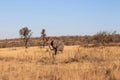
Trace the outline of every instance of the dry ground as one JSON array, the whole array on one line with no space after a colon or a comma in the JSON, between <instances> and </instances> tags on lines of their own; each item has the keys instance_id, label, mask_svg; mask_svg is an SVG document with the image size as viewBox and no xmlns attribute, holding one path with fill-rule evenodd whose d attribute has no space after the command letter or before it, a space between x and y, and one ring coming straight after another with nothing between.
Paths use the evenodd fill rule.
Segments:
<instances>
[{"instance_id":1,"label":"dry ground","mask_svg":"<svg viewBox=\"0 0 120 80\"><path fill-rule=\"evenodd\" d=\"M0 80L120 80L120 47L104 47L86 48L80 47L78 51L78 46L65 46L65 49L63 53L59 53L59 54L55 56L55 62L53 65L52 60L51 53L48 48L49 47L43 48L35 47L31 47L27 49L21 47L13 48L8 48L0 49Z\"/></svg>"}]
</instances>

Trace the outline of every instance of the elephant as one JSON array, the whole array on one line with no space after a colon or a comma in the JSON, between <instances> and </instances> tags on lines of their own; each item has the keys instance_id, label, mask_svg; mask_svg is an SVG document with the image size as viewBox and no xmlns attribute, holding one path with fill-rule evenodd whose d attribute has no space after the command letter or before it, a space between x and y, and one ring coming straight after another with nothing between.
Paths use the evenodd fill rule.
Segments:
<instances>
[{"instance_id":1,"label":"elephant","mask_svg":"<svg viewBox=\"0 0 120 80\"><path fill-rule=\"evenodd\" d=\"M62 41L58 40L52 40L50 43L49 49L50 48L51 50L55 50L54 51L55 56L59 50L60 51L63 52L64 48L64 43ZM52 48L51 49L51 47L52 47Z\"/></svg>"}]
</instances>

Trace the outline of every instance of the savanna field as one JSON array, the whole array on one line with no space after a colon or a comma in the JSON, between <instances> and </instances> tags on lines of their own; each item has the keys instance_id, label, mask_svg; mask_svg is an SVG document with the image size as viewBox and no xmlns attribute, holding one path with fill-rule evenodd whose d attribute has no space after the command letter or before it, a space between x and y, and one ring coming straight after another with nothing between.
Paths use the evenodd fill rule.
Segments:
<instances>
[{"instance_id":1,"label":"savanna field","mask_svg":"<svg viewBox=\"0 0 120 80\"><path fill-rule=\"evenodd\" d=\"M0 80L120 80L120 9L120 0L0 0Z\"/></svg>"},{"instance_id":2,"label":"savanna field","mask_svg":"<svg viewBox=\"0 0 120 80\"><path fill-rule=\"evenodd\" d=\"M45 48L35 47L30 47L27 49L26 49L23 47L2 48L0 48L0 80L120 80L120 48L119 46L103 47L97 47L87 48L76 46L65 46L64 52L63 53L59 52L55 57L55 61L53 64L52 54L51 56L52 52L48 49L50 48L46 46Z\"/></svg>"}]
</instances>

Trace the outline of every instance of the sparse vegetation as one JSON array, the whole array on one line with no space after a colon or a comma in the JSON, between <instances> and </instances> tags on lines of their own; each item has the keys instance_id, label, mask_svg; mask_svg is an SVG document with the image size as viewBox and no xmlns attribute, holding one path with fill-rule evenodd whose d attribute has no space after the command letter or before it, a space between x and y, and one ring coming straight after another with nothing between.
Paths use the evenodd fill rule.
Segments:
<instances>
[{"instance_id":1,"label":"sparse vegetation","mask_svg":"<svg viewBox=\"0 0 120 80\"><path fill-rule=\"evenodd\" d=\"M113 42L113 37L112 36L114 36L116 34L116 32L110 33L110 32L106 32L107 31L99 32L92 37L92 41L94 41L96 45L98 43L102 45L105 46L105 44L108 44L108 43ZM96 41L96 42L95 41Z\"/></svg>"},{"instance_id":2,"label":"sparse vegetation","mask_svg":"<svg viewBox=\"0 0 120 80\"><path fill-rule=\"evenodd\" d=\"M29 43L30 46L43 46L44 42L46 46L50 44L47 44L48 41L49 43L49 39L54 40L61 40L65 43L64 44L69 46L70 45L79 45L85 47L93 47L104 46L102 45L107 46L120 46L120 34L116 33L117 32L113 32L101 31L103 32L98 32L98 33L92 36L66 36L52 37L48 37L44 38L44 41L42 37L41 38L28 38ZM9 39L5 40L0 40L0 48L13 47L21 47L23 43L21 40L22 39ZM21 38L25 40L27 39ZM30 42L29 40L30 39Z\"/></svg>"},{"instance_id":3,"label":"sparse vegetation","mask_svg":"<svg viewBox=\"0 0 120 80\"><path fill-rule=\"evenodd\" d=\"M85 47L89 47L90 45L90 47L103 46L108 46L113 45L111 46L116 45L117 46L119 42L120 44L120 38L119 40L120 36L120 35L116 33L116 31L113 32L101 31L92 36L85 36L83 40L82 39L82 43Z\"/></svg>"},{"instance_id":4,"label":"sparse vegetation","mask_svg":"<svg viewBox=\"0 0 120 80\"><path fill-rule=\"evenodd\" d=\"M48 41L44 28L41 33L41 38L32 38L30 42L30 48L26 49L28 46L28 42L31 37L32 33L31 30L26 27L25 27L19 30L19 32L22 38L22 39L11 39L1 40L0 43L0 80L51 80L99 80L119 80L120 78L119 76L120 72L120 48L119 50L120 44L120 35L115 32L109 33L111 32L100 32L92 36L68 36L54 37L50 37L52 41L51 43L52 49L53 51L54 49L54 55L53 53L49 48L48 44L45 43ZM43 42L42 46L45 48L33 47L31 46L38 46L38 44ZM22 41L23 40L24 42L25 48L21 47L22 45ZM57 54L59 50L64 52L61 54ZM59 42L61 39L64 43ZM7 47L11 47L12 48L7 48ZM66 45L64 48L64 44ZM53 41L55 40L58 42Z\"/></svg>"},{"instance_id":5,"label":"sparse vegetation","mask_svg":"<svg viewBox=\"0 0 120 80\"><path fill-rule=\"evenodd\" d=\"M120 46L120 34L118 34L118 33L114 31L115 32L100 31L102 32L99 32L92 36L67 36L51 37L47 37L43 38L41 34L41 38L33 38L31 37L29 42L29 38L28 37L29 45L30 46L40 46L47 45L45 46L50 45L46 42L49 42L49 39L54 40L61 40L65 43L64 44L69 46L70 45L79 45L85 47L91 47L106 46ZM0 48L13 47L21 47L23 43L21 40L22 39L9 39L5 40L0 40ZM21 38L25 40L27 39ZM42 32L46 33L44 31ZM45 36L47 34L43 35Z\"/></svg>"}]
</instances>

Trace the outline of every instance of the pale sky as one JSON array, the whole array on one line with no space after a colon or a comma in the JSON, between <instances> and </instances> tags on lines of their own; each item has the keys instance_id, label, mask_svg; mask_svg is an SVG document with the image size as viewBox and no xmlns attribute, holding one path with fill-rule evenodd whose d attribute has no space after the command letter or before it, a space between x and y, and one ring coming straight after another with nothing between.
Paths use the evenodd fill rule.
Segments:
<instances>
[{"instance_id":1,"label":"pale sky","mask_svg":"<svg viewBox=\"0 0 120 80\"><path fill-rule=\"evenodd\" d=\"M42 28L45 28L46 30L46 34L49 36L53 36L72 35L91 35L96 33L100 31L118 31L116 32L120 33L120 0L0 0L0 39L15 38L21 37L19 35L19 29L20 29L27 26L28 27L32 30L33 34L33 37L39 37L41 32Z\"/></svg>"}]
</instances>

